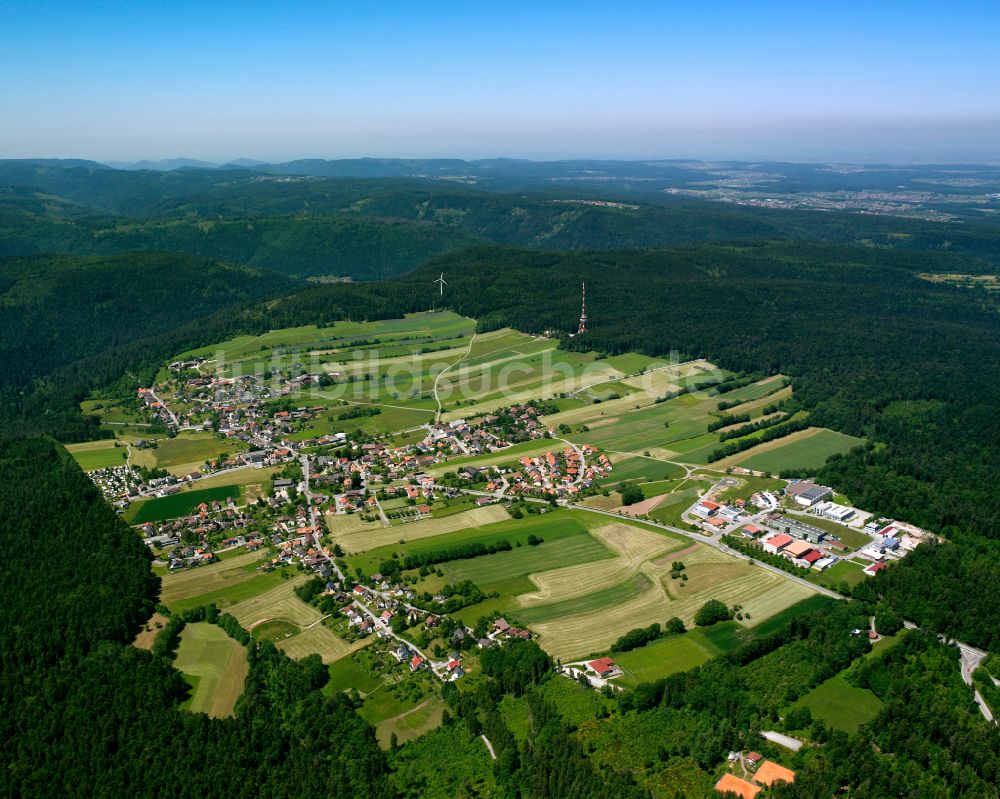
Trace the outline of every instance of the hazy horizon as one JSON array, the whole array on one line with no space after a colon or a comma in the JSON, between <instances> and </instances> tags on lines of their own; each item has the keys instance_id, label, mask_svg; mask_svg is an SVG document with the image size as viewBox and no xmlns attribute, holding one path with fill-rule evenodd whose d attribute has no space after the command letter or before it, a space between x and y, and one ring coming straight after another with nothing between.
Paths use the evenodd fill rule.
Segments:
<instances>
[{"instance_id":1,"label":"hazy horizon","mask_svg":"<svg viewBox=\"0 0 1000 799\"><path fill-rule=\"evenodd\" d=\"M996 162L1000 157L1000 68L995 57L994 31L1000 27L1000 7L983 3L842 3L833 8L774 1L752 5L718 2L710 9L667 3L632 3L619 7L590 3L471 5L460 12L388 2L367 9L310 3L284 4L279 8L258 4L6 2L0 53L0 103L6 123L0 130L0 157L74 157L117 162L189 158L221 163L243 157L274 163L301 158L403 157L772 160L867 163Z\"/></svg>"}]
</instances>

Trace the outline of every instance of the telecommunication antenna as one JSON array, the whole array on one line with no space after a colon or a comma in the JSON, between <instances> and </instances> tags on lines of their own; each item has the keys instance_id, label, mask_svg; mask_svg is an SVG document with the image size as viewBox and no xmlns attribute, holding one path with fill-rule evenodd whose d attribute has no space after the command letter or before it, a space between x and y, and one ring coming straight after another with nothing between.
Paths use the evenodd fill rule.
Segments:
<instances>
[{"instance_id":1,"label":"telecommunication antenna","mask_svg":"<svg viewBox=\"0 0 1000 799\"><path fill-rule=\"evenodd\" d=\"M438 283L440 290L440 295L443 296L443 288L447 284L443 277L443 273L441 273L440 277L432 282Z\"/></svg>"}]
</instances>

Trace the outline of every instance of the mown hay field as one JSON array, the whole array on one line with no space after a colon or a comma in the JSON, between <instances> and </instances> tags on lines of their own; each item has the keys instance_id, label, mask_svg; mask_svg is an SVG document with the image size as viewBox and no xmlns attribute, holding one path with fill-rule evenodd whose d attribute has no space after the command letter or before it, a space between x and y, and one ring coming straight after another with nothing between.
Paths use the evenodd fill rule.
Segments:
<instances>
[{"instance_id":1,"label":"mown hay field","mask_svg":"<svg viewBox=\"0 0 1000 799\"><path fill-rule=\"evenodd\" d=\"M322 615L316 608L302 601L294 594L294 588L309 579L304 575L296 575L290 578L281 580L279 584L257 595L234 604L226 609L244 627L249 629L262 622L270 620L285 620L301 628L319 620Z\"/></svg>"},{"instance_id":2,"label":"mown hay field","mask_svg":"<svg viewBox=\"0 0 1000 799\"><path fill-rule=\"evenodd\" d=\"M655 564L648 560L638 563L633 569L649 578L648 589L593 611L534 623L532 627L540 636L540 644L550 654L565 660L604 651L625 631L677 616L691 627L696 610L709 599L717 599L731 605L738 604L742 606L747 625L759 622L812 594L811 589L727 555L711 547L700 545L695 552L686 547L683 559L688 580L670 580L670 558L659 558ZM549 596L565 596L566 591L582 592L575 580L586 580L593 590L612 587L607 576L596 574L565 574L568 570L562 575L534 575L533 579L546 587Z\"/></svg>"},{"instance_id":3,"label":"mown hay field","mask_svg":"<svg viewBox=\"0 0 1000 799\"><path fill-rule=\"evenodd\" d=\"M501 505L490 505L448 516L436 518L429 518L418 521L386 528L379 524L369 526L364 529L345 533L331 531L332 539L350 553L355 553L397 543L401 540L408 542L432 537L464 529L475 528L509 519L509 515Z\"/></svg>"},{"instance_id":4,"label":"mown hay field","mask_svg":"<svg viewBox=\"0 0 1000 799\"><path fill-rule=\"evenodd\" d=\"M214 718L232 716L236 702L243 690L248 668L245 648L216 625L202 622L186 625L182 632L174 666L186 676L193 687L192 695L186 704L187 709L196 712L203 712Z\"/></svg>"},{"instance_id":5,"label":"mown hay field","mask_svg":"<svg viewBox=\"0 0 1000 799\"><path fill-rule=\"evenodd\" d=\"M259 574L255 569L262 561L262 552L251 552L233 556L212 564L192 569L187 569L165 575L162 579L162 587L160 601L168 605L176 601L198 596L233 586L251 579Z\"/></svg>"}]
</instances>

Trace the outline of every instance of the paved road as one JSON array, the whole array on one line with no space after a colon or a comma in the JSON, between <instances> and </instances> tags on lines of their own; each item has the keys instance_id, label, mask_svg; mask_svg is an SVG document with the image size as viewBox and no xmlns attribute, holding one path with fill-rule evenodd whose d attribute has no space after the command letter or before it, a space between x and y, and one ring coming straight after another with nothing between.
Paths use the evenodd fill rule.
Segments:
<instances>
[{"instance_id":1,"label":"paved road","mask_svg":"<svg viewBox=\"0 0 1000 799\"><path fill-rule=\"evenodd\" d=\"M447 681L447 677L441 674L438 670L444 667L445 663L432 661L427 655L411 642L396 634L389 625L384 622L362 603L356 600L351 603L371 619L377 628L385 631L387 635L407 646L419 655L430 667L433 674L443 681Z\"/></svg>"},{"instance_id":2,"label":"paved road","mask_svg":"<svg viewBox=\"0 0 1000 799\"><path fill-rule=\"evenodd\" d=\"M310 470L308 456L303 454L301 457L301 464L305 489L304 493L306 501L312 529L312 534L315 545L318 550L322 551L322 546L320 532L320 523L318 522L316 508L312 501L312 496L309 481ZM330 557L329 562L341 582L345 581L345 577L334 559Z\"/></svg>"},{"instance_id":3,"label":"paved road","mask_svg":"<svg viewBox=\"0 0 1000 799\"><path fill-rule=\"evenodd\" d=\"M998 723L989 707L973 683L972 675L988 654L981 650L944 636L937 636L944 642L956 646L960 653L960 666L962 679L972 689L974 698L985 719L994 724ZM904 626L908 629L920 629L914 622L904 621Z\"/></svg>"},{"instance_id":4,"label":"paved road","mask_svg":"<svg viewBox=\"0 0 1000 799\"><path fill-rule=\"evenodd\" d=\"M585 457L583 449L578 445L564 438L557 438L555 439L561 441L576 451L580 459L580 466L578 474L572 485L578 485L583 479L586 466L585 461Z\"/></svg>"},{"instance_id":5,"label":"paved road","mask_svg":"<svg viewBox=\"0 0 1000 799\"><path fill-rule=\"evenodd\" d=\"M162 400L154 393L152 388L148 389L148 394L156 401L160 403L162 408L170 418L175 428L179 428L180 426L177 418L164 401Z\"/></svg>"}]
</instances>

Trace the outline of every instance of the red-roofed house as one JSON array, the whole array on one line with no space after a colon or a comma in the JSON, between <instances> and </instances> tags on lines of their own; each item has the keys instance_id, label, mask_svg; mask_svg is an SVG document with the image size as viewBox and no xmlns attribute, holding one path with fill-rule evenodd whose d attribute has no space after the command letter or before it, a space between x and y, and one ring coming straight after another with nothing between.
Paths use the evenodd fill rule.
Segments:
<instances>
[{"instance_id":1,"label":"red-roofed house","mask_svg":"<svg viewBox=\"0 0 1000 799\"><path fill-rule=\"evenodd\" d=\"M597 676L605 679L621 675L621 671L611 658L605 657L588 662L587 666L595 672Z\"/></svg>"}]
</instances>

